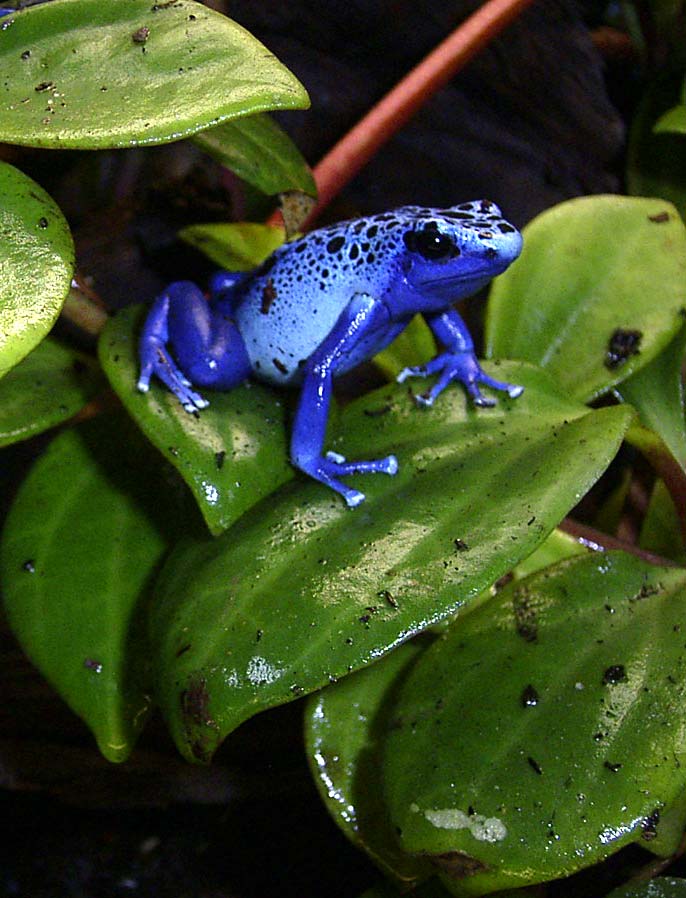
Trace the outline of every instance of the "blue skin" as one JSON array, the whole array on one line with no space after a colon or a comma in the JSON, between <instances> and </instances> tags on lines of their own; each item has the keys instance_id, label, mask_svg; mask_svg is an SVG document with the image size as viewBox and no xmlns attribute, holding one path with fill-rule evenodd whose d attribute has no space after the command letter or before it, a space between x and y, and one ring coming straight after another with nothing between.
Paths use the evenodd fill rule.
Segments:
<instances>
[{"instance_id":1,"label":"blue skin","mask_svg":"<svg viewBox=\"0 0 686 898\"><path fill-rule=\"evenodd\" d=\"M141 371L137 389L146 393L153 374L173 392L188 412L195 413L209 404L193 387L229 390L253 375L272 384L300 386L301 392L292 432L291 461L296 467L340 493L351 508L363 502L364 494L343 484L338 478L358 472L395 474L399 466L394 455L371 461L347 462L343 456L323 450L333 379L377 354L405 328L415 314L421 312L445 350L424 366L404 369L397 378L437 376L437 381L416 400L428 407L452 380L461 382L476 406L492 406L495 400L480 393L480 383L516 398L524 388L492 379L481 368L475 356L472 338L452 304L478 291L519 257L522 242L520 233L502 218L498 206L487 201L475 201L440 210L411 206L322 228L277 249L259 268L245 273L221 272L211 280L209 302L194 283L174 282L157 298L145 322L140 341Z\"/></svg>"}]
</instances>

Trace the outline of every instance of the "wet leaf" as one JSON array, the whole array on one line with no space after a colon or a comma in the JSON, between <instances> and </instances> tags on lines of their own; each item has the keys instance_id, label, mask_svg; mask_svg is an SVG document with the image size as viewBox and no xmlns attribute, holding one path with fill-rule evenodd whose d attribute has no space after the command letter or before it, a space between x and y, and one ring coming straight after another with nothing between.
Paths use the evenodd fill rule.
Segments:
<instances>
[{"instance_id":1,"label":"wet leaf","mask_svg":"<svg viewBox=\"0 0 686 898\"><path fill-rule=\"evenodd\" d=\"M630 403L637 409L642 424L656 433L682 468L686 472L686 422L684 410L684 390L682 378L682 368L686 346L686 327L682 326L680 331L655 359L621 384L616 393L625 401Z\"/></svg>"},{"instance_id":2,"label":"wet leaf","mask_svg":"<svg viewBox=\"0 0 686 898\"><path fill-rule=\"evenodd\" d=\"M109 321L100 338L99 351L103 369L122 402L150 441L179 472L190 488L211 532L220 533L229 526L247 509L293 476L289 458L284 404L277 393L260 384L248 383L229 392L207 392L211 405L196 416L187 413L176 398L158 382L153 383L149 392L143 395L135 388L138 376L137 334L145 312L144 307L136 306L121 311Z\"/></svg>"},{"instance_id":3,"label":"wet leaf","mask_svg":"<svg viewBox=\"0 0 686 898\"><path fill-rule=\"evenodd\" d=\"M330 814L349 839L371 857L382 871L404 885L433 876L433 869L420 859L412 858L401 850L389 819L379 778L381 758L379 740L390 724L387 717L392 708L392 697L418 655L435 637L429 636L419 638L397 648L386 658L316 693L308 702L305 712L306 748L315 783Z\"/></svg>"},{"instance_id":4,"label":"wet leaf","mask_svg":"<svg viewBox=\"0 0 686 898\"><path fill-rule=\"evenodd\" d=\"M29 178L7 163L0 162L0 192L2 199L0 210L0 363L0 378L24 357L45 337L58 315L69 290L74 264L74 248L69 228L59 209L45 191Z\"/></svg>"},{"instance_id":5,"label":"wet leaf","mask_svg":"<svg viewBox=\"0 0 686 898\"><path fill-rule=\"evenodd\" d=\"M686 898L686 880L667 877L658 877L647 881L635 883L621 887L608 894L607 898Z\"/></svg>"},{"instance_id":6,"label":"wet leaf","mask_svg":"<svg viewBox=\"0 0 686 898\"><path fill-rule=\"evenodd\" d=\"M0 382L0 446L5 446L29 438L66 420L80 411L93 396L105 386L105 381L95 363L88 357L68 347L52 337L48 337L6 375Z\"/></svg>"},{"instance_id":7,"label":"wet leaf","mask_svg":"<svg viewBox=\"0 0 686 898\"><path fill-rule=\"evenodd\" d=\"M227 119L277 109L306 108L308 96L298 81L268 50L239 25L199 3L182 0L154 3L149 0L104 3L99 0L61 0L31 7L3 19L0 35L0 74L4 87L0 113L0 132L4 142L45 147L105 148L169 142L188 136Z\"/></svg>"},{"instance_id":8,"label":"wet leaf","mask_svg":"<svg viewBox=\"0 0 686 898\"><path fill-rule=\"evenodd\" d=\"M256 267L276 249L283 244L285 235L283 228L253 223L219 223L192 225L182 230L179 235L182 239L202 252L223 269L234 271L247 271Z\"/></svg>"},{"instance_id":9,"label":"wet leaf","mask_svg":"<svg viewBox=\"0 0 686 898\"><path fill-rule=\"evenodd\" d=\"M367 502L352 511L329 489L301 477L247 512L228 532L215 541L190 542L174 551L160 578L152 618L159 693L172 731L181 751L194 760L208 760L225 735L257 711L298 697L371 662L402 641L462 608L537 547L611 461L630 418L623 406L591 411L560 396L543 371L506 363L489 367L492 373L527 386L519 400L503 399L495 409L473 409L459 389L447 390L431 410L416 408L403 385L388 387L348 406L341 415L339 434L329 446L351 458L382 456L395 450L401 466L396 477L358 475L350 481L367 490ZM389 592L397 606L383 598Z\"/></svg>"},{"instance_id":10,"label":"wet leaf","mask_svg":"<svg viewBox=\"0 0 686 898\"><path fill-rule=\"evenodd\" d=\"M526 359L547 369L571 395L585 401L598 396L646 365L664 349L682 325L681 311L686 301L686 230L674 207L662 200L614 196L597 196L572 199L542 213L524 229L524 249L521 258L494 282L488 304L487 355Z\"/></svg>"},{"instance_id":11,"label":"wet leaf","mask_svg":"<svg viewBox=\"0 0 686 898\"><path fill-rule=\"evenodd\" d=\"M146 718L150 703L149 684L145 669L148 657L141 603L151 576L167 546L168 518L166 498L169 490L159 472L144 465L144 453L133 450L134 464L121 431L127 423L117 417L96 419L61 433L40 457L21 486L9 514L0 546L0 567L6 611L11 627L27 654L74 711L84 720L93 732L102 753L111 761L125 761Z\"/></svg>"},{"instance_id":12,"label":"wet leaf","mask_svg":"<svg viewBox=\"0 0 686 898\"><path fill-rule=\"evenodd\" d=\"M387 731L384 773L388 805L405 851L431 856L446 885L454 883L458 894L476 894L560 878L601 860L632 841L649 847L662 833L662 817L684 790L686 750L680 719L686 685L686 652L682 630L686 606L686 570L651 566L630 555L614 552L574 557L503 589L493 600L461 618L418 659L401 688L394 709L394 726ZM675 849L681 835L679 830L661 847L665 854Z\"/></svg>"},{"instance_id":13,"label":"wet leaf","mask_svg":"<svg viewBox=\"0 0 686 898\"><path fill-rule=\"evenodd\" d=\"M310 168L287 134L267 115L253 115L230 121L202 132L194 138L194 143L242 179L269 196L293 190L301 191L312 196L316 196L316 188Z\"/></svg>"}]
</instances>

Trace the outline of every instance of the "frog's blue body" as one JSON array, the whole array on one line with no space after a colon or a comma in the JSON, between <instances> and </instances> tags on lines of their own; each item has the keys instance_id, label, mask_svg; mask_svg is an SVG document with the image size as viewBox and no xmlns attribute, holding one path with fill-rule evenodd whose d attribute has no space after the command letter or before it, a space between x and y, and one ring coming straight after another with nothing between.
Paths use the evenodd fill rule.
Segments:
<instances>
[{"instance_id":1,"label":"frog's blue body","mask_svg":"<svg viewBox=\"0 0 686 898\"><path fill-rule=\"evenodd\" d=\"M493 380L484 373L475 358L471 336L452 303L476 292L510 265L521 251L521 236L490 201L476 201L441 210L412 206L323 228L277 249L259 268L247 273L221 272L212 280L209 303L197 286L189 282L174 282L157 299L146 320L140 343L141 373L137 388L146 392L153 374L166 384L190 413L207 406L207 401L192 389L196 386L228 390L253 374L271 383L302 386L292 434L291 458L294 465L339 492L351 507L361 503L365 495L341 483L338 478L355 472L396 473L396 457L347 463L339 454L322 454L333 378L351 369L389 344L420 312L446 350L420 369L405 369L397 379L438 374L437 382L417 400L429 406L451 380L461 381L477 406L495 404L480 392L480 383L517 397L523 388Z\"/></svg>"}]
</instances>

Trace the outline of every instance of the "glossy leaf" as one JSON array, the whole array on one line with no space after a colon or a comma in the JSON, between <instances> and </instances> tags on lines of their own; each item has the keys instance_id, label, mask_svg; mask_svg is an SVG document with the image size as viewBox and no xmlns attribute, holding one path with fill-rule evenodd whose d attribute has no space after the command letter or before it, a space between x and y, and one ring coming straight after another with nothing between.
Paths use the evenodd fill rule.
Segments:
<instances>
[{"instance_id":1,"label":"glossy leaf","mask_svg":"<svg viewBox=\"0 0 686 898\"><path fill-rule=\"evenodd\" d=\"M128 452L121 432L127 423L118 417L96 419L61 433L41 456L21 486L8 517L0 548L0 573L8 621L27 654L74 711L89 725L103 754L113 762L127 758L148 712L150 697L145 667L148 656L140 604L148 583L166 548L169 516L164 514L169 487L157 471L145 465L141 451Z\"/></svg>"},{"instance_id":2,"label":"glossy leaf","mask_svg":"<svg viewBox=\"0 0 686 898\"><path fill-rule=\"evenodd\" d=\"M494 600L461 618L417 660L401 689L386 738L384 775L389 809L406 851L431 856L446 885L455 884L456 893L473 895L555 879L595 863L632 841L649 846L662 834L662 815L681 796L686 780L686 743L680 722L686 683L686 652L682 630L686 606L686 570L652 566L623 552L574 557L504 589ZM667 853L677 848L680 831L660 847Z\"/></svg>"},{"instance_id":3,"label":"glossy leaf","mask_svg":"<svg viewBox=\"0 0 686 898\"><path fill-rule=\"evenodd\" d=\"M295 189L316 197L316 188L310 168L287 134L267 115L253 115L230 121L202 132L195 137L194 141L199 147L241 178L262 192L270 196Z\"/></svg>"},{"instance_id":4,"label":"glossy leaf","mask_svg":"<svg viewBox=\"0 0 686 898\"><path fill-rule=\"evenodd\" d=\"M430 329L422 315L416 315L405 330L386 348L374 357L374 362L390 380L394 380L403 368L420 366L428 361L436 355L436 344Z\"/></svg>"},{"instance_id":5,"label":"glossy leaf","mask_svg":"<svg viewBox=\"0 0 686 898\"><path fill-rule=\"evenodd\" d=\"M138 306L120 311L107 325L100 338L99 354L105 372L124 405L153 444L179 472L190 488L211 532L216 534L227 528L247 509L293 476L289 458L284 406L277 393L261 385L250 382L229 392L208 392L210 406L197 415L188 414L174 396L159 383L153 383L149 392L143 395L135 388L138 376L137 335L145 310Z\"/></svg>"},{"instance_id":6,"label":"glossy leaf","mask_svg":"<svg viewBox=\"0 0 686 898\"><path fill-rule=\"evenodd\" d=\"M659 436L680 466L686 471L686 423L684 405L684 388L682 378L682 369L686 347L686 327L682 326L680 331L666 348L651 362L619 386L617 393L622 399L630 403L638 410L641 422Z\"/></svg>"},{"instance_id":7,"label":"glossy leaf","mask_svg":"<svg viewBox=\"0 0 686 898\"><path fill-rule=\"evenodd\" d=\"M379 735L384 733L390 723L386 718L392 710L392 696L417 657L433 640L429 635L400 646L382 660L314 694L306 705L305 718L306 748L315 783L331 816L352 842L371 856L383 872L405 885L433 876L432 867L402 852L389 819L379 777L380 754Z\"/></svg>"},{"instance_id":8,"label":"glossy leaf","mask_svg":"<svg viewBox=\"0 0 686 898\"><path fill-rule=\"evenodd\" d=\"M678 331L682 321L680 313L686 299L686 230L675 209L665 201L615 196L595 196L569 200L541 214L524 229L524 249L521 258L494 282L488 303L487 355L526 359L547 369L570 394L584 402L601 394L656 358Z\"/></svg>"},{"instance_id":9,"label":"glossy leaf","mask_svg":"<svg viewBox=\"0 0 686 898\"><path fill-rule=\"evenodd\" d=\"M657 877L648 881L638 882L618 888L610 893L606 898L686 898L686 880L669 877Z\"/></svg>"},{"instance_id":10,"label":"glossy leaf","mask_svg":"<svg viewBox=\"0 0 686 898\"><path fill-rule=\"evenodd\" d=\"M624 406L592 411L560 397L543 371L504 363L493 373L527 386L519 400L502 399L495 409L471 408L459 388L447 390L431 410L416 408L403 386L388 387L350 405L341 415L339 433L329 447L354 459L397 453L401 469L395 477L358 475L350 481L367 490L367 502L353 511L338 496L316 482L300 478L252 509L219 539L182 545L172 555L159 580L152 622L159 692L171 729L182 752L196 760L207 760L228 732L257 711L295 698L375 660L399 642L453 614L533 551L597 478L613 456L631 415Z\"/></svg>"},{"instance_id":11,"label":"glossy leaf","mask_svg":"<svg viewBox=\"0 0 686 898\"><path fill-rule=\"evenodd\" d=\"M0 208L0 327L0 377L27 355L47 334L58 315L69 290L74 264L74 248L69 228L58 207L40 186L8 163L0 162L0 193L2 197Z\"/></svg>"},{"instance_id":12,"label":"glossy leaf","mask_svg":"<svg viewBox=\"0 0 686 898\"><path fill-rule=\"evenodd\" d=\"M5 446L29 438L66 420L80 411L93 396L105 386L105 381L95 363L88 357L70 348L52 337L48 337L41 343L0 381L0 446Z\"/></svg>"},{"instance_id":13,"label":"glossy leaf","mask_svg":"<svg viewBox=\"0 0 686 898\"><path fill-rule=\"evenodd\" d=\"M306 704L305 719L306 748L314 779L323 801L334 820L350 840L367 853L384 872L400 883L425 879L435 871L419 858L414 858L401 850L394 830L390 823L379 776L382 765L383 735L393 720L393 704L399 688L417 658L438 636L440 628L434 629L399 647L378 662L314 694ZM530 556L514 568L513 575L519 579L553 563L576 554L587 554L588 550L561 530L555 530ZM493 596L502 585L491 587Z\"/></svg>"},{"instance_id":14,"label":"glossy leaf","mask_svg":"<svg viewBox=\"0 0 686 898\"><path fill-rule=\"evenodd\" d=\"M45 147L105 148L166 142L186 137L224 120L274 109L302 108L308 105L307 95L300 83L266 48L236 23L201 4L187 0L153 3L148 0L103 3L99 0L56 0L15 13L4 19L0 33L0 75L4 87L0 112L0 133L4 142Z\"/></svg>"},{"instance_id":15,"label":"glossy leaf","mask_svg":"<svg viewBox=\"0 0 686 898\"><path fill-rule=\"evenodd\" d=\"M283 228L253 223L219 223L192 225L182 230L179 235L184 241L201 251L221 268L233 271L246 271L256 267L284 242L285 235Z\"/></svg>"}]
</instances>

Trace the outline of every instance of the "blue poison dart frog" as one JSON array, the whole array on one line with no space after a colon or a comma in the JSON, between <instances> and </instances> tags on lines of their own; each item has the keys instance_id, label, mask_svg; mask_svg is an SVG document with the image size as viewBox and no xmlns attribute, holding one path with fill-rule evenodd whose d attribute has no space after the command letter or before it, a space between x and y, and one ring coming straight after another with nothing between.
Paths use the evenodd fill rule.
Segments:
<instances>
[{"instance_id":1,"label":"blue poison dart frog","mask_svg":"<svg viewBox=\"0 0 686 898\"><path fill-rule=\"evenodd\" d=\"M494 406L495 400L480 393L480 383L517 398L524 388L494 380L482 370L474 354L473 340L452 303L476 292L518 258L523 240L517 229L504 220L497 205L481 199L441 210L412 206L324 227L279 248L262 264L250 272L220 272L211 280L209 302L194 282L172 282L156 300L146 320L140 340L141 371L137 389L146 393L153 374L173 392L188 412L195 413L209 404L194 387L229 390L253 375L272 384L298 386L301 392L292 430L291 459L294 466L340 493L351 508L361 503L365 496L338 479L354 473L396 473L398 465L395 455L376 460L348 461L337 453L323 451L333 379L372 357L399 335L417 312L422 314L445 350L421 367L404 369L397 378L437 376L435 383L416 400L428 407L453 379L462 383L476 406Z\"/></svg>"}]
</instances>

